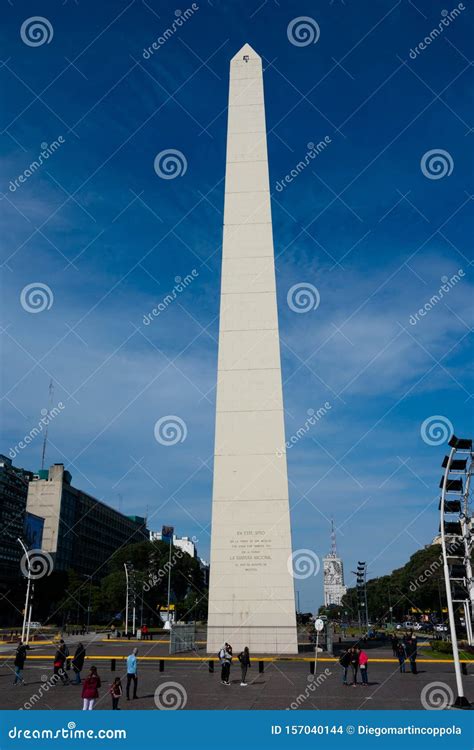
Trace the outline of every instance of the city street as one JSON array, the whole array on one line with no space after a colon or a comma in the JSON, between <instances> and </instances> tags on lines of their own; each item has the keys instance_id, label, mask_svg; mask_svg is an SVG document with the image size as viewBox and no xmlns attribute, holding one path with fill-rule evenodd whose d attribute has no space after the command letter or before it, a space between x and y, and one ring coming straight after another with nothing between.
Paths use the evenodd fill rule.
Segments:
<instances>
[{"instance_id":1,"label":"city street","mask_svg":"<svg viewBox=\"0 0 474 750\"><path fill-rule=\"evenodd\" d=\"M319 656L315 679L310 674L310 654L276 661L264 661L264 671L260 674L258 657L253 658L247 687L240 687L240 666L235 659L231 671L231 685L221 685L219 664L214 655L214 672L210 674L207 655L185 654L169 658L167 643L130 641L125 643L105 641L100 637L89 642L84 638L87 654L83 678L92 664L97 666L102 683L96 710L111 709L111 701L108 690L115 676L121 676L124 695L120 702L120 709L150 709L179 707L189 709L423 709L422 692L426 687L427 702L449 701L450 690L455 693L453 663L430 660L430 650L420 656L417 676L410 673L401 674L389 648L369 649L368 687L342 686L342 671L337 660L324 655ZM78 710L82 707L80 686L50 685L54 646L42 646L30 651L24 674L27 684L13 687L12 646L3 646L0 671L3 708L48 709ZM125 698L126 672L124 659L135 646L139 648L139 668L138 699L127 702ZM466 682L467 694L474 693L473 667L469 664ZM71 653L80 637L67 639ZM116 671L111 671L111 658L116 658ZM160 658L164 659L160 673Z\"/></svg>"}]
</instances>

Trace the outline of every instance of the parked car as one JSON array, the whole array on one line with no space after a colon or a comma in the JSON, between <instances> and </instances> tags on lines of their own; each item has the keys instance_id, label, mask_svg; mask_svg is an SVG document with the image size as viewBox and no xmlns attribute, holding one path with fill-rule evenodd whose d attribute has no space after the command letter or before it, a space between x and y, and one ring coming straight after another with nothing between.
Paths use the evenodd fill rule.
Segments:
<instances>
[{"instance_id":1,"label":"parked car","mask_svg":"<svg viewBox=\"0 0 474 750\"><path fill-rule=\"evenodd\" d=\"M448 631L448 627L446 625L442 624L438 624L434 626L434 631L437 632L446 632Z\"/></svg>"},{"instance_id":2,"label":"parked car","mask_svg":"<svg viewBox=\"0 0 474 750\"><path fill-rule=\"evenodd\" d=\"M416 625L418 624L411 621L406 621L400 624L397 624L396 628L399 630L411 630L416 629Z\"/></svg>"}]
</instances>

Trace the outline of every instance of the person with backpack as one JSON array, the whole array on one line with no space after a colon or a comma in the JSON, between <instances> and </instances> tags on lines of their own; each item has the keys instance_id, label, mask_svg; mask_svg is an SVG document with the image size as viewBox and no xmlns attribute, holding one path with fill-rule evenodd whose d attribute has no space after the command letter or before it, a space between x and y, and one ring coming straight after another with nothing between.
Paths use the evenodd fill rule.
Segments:
<instances>
[{"instance_id":1,"label":"person with backpack","mask_svg":"<svg viewBox=\"0 0 474 750\"><path fill-rule=\"evenodd\" d=\"M230 669L232 661L233 656L232 651L232 647L226 642L219 652L219 657L221 664L221 682L226 685L230 685L229 676L230 678Z\"/></svg>"},{"instance_id":2,"label":"person with backpack","mask_svg":"<svg viewBox=\"0 0 474 750\"><path fill-rule=\"evenodd\" d=\"M368 655L362 648L359 652L359 667L362 680L362 686L368 686Z\"/></svg>"},{"instance_id":3,"label":"person with backpack","mask_svg":"<svg viewBox=\"0 0 474 750\"><path fill-rule=\"evenodd\" d=\"M96 666L92 666L88 677L84 680L82 692L83 704L83 710L92 710L99 695L99 689L101 686L101 681L98 675Z\"/></svg>"},{"instance_id":4,"label":"person with backpack","mask_svg":"<svg viewBox=\"0 0 474 750\"><path fill-rule=\"evenodd\" d=\"M24 666L27 656L27 651L29 648L29 646L25 644L20 640L16 651L14 663L15 669L15 678L13 684L21 683L24 685L26 684L23 678L23 672Z\"/></svg>"},{"instance_id":5,"label":"person with backpack","mask_svg":"<svg viewBox=\"0 0 474 750\"><path fill-rule=\"evenodd\" d=\"M72 660L72 667L75 674L75 679L72 684L81 684L81 672L83 668L85 659L86 653L85 649L82 643L79 643L76 649L74 656Z\"/></svg>"},{"instance_id":6,"label":"person with backpack","mask_svg":"<svg viewBox=\"0 0 474 750\"><path fill-rule=\"evenodd\" d=\"M347 678L348 670L351 663L351 649L346 649L340 656L339 663L342 668L343 672L342 679L342 685L348 685Z\"/></svg>"},{"instance_id":7,"label":"person with backpack","mask_svg":"<svg viewBox=\"0 0 474 750\"><path fill-rule=\"evenodd\" d=\"M112 700L112 710L121 710L118 708L119 700L123 693L120 677L116 677L110 688L109 692L111 696Z\"/></svg>"},{"instance_id":8,"label":"person with backpack","mask_svg":"<svg viewBox=\"0 0 474 750\"><path fill-rule=\"evenodd\" d=\"M240 686L247 686L246 679L246 675L248 670L251 666L249 651L248 647L245 647L243 651L238 655L238 657L241 667L241 681Z\"/></svg>"},{"instance_id":9,"label":"person with backpack","mask_svg":"<svg viewBox=\"0 0 474 750\"><path fill-rule=\"evenodd\" d=\"M66 663L69 652L68 648L63 639L59 641L58 649L56 651L54 659L54 675L60 678L61 682L65 685L69 684L69 678L65 670Z\"/></svg>"}]
</instances>

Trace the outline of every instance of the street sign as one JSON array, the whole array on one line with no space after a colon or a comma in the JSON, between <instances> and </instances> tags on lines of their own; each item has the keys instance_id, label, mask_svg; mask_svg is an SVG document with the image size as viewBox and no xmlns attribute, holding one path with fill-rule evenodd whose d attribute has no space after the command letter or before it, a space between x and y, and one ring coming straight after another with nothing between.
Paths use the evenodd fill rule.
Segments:
<instances>
[{"instance_id":1,"label":"street sign","mask_svg":"<svg viewBox=\"0 0 474 750\"><path fill-rule=\"evenodd\" d=\"M321 632L324 628L324 621L321 619L319 618L315 620L315 628L317 632Z\"/></svg>"}]
</instances>

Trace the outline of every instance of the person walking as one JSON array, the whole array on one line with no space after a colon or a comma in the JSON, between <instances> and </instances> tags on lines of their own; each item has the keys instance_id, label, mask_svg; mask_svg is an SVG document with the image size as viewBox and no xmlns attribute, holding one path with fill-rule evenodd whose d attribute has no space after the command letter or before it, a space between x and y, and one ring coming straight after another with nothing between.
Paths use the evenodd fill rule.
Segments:
<instances>
[{"instance_id":1,"label":"person walking","mask_svg":"<svg viewBox=\"0 0 474 750\"><path fill-rule=\"evenodd\" d=\"M397 647L397 657L399 662L400 668L400 673L405 673L405 663L407 656L403 642L399 641Z\"/></svg>"},{"instance_id":2,"label":"person walking","mask_svg":"<svg viewBox=\"0 0 474 750\"><path fill-rule=\"evenodd\" d=\"M357 682L357 676L359 665L359 650L356 646L350 649L351 653L351 657L350 661L352 672L352 686L356 688Z\"/></svg>"},{"instance_id":3,"label":"person walking","mask_svg":"<svg viewBox=\"0 0 474 750\"><path fill-rule=\"evenodd\" d=\"M351 650L347 648L341 655L339 659L339 663L342 668L343 672L342 677L342 685L348 685L347 679L348 669L351 664Z\"/></svg>"},{"instance_id":4,"label":"person walking","mask_svg":"<svg viewBox=\"0 0 474 750\"><path fill-rule=\"evenodd\" d=\"M133 680L133 699L137 699L138 669L138 662L137 658L138 648L134 648L131 654L127 658L127 672L126 695L127 701L131 700L130 699L130 686Z\"/></svg>"},{"instance_id":5,"label":"person walking","mask_svg":"<svg viewBox=\"0 0 474 750\"><path fill-rule=\"evenodd\" d=\"M15 671L14 685L20 683L24 685L26 684L23 678L23 672L24 666L27 656L27 651L29 648L29 646L25 644L20 640L17 647L14 663Z\"/></svg>"},{"instance_id":6,"label":"person walking","mask_svg":"<svg viewBox=\"0 0 474 750\"><path fill-rule=\"evenodd\" d=\"M66 661L69 654L69 651L63 639L59 641L58 649L56 651L54 659L54 675L59 677L63 685L69 684L69 678L65 670Z\"/></svg>"},{"instance_id":7,"label":"person walking","mask_svg":"<svg viewBox=\"0 0 474 750\"><path fill-rule=\"evenodd\" d=\"M243 651L238 655L238 657L241 667L241 681L240 686L247 686L246 679L247 672L251 665L249 651L248 647L245 647Z\"/></svg>"},{"instance_id":8,"label":"person walking","mask_svg":"<svg viewBox=\"0 0 474 750\"><path fill-rule=\"evenodd\" d=\"M99 689L101 686L101 681L95 666L92 666L88 677L84 680L82 692L83 704L83 710L92 710L99 695Z\"/></svg>"},{"instance_id":9,"label":"person walking","mask_svg":"<svg viewBox=\"0 0 474 750\"><path fill-rule=\"evenodd\" d=\"M363 650L359 650L359 667L362 680L362 686L368 686L368 654Z\"/></svg>"},{"instance_id":10,"label":"person walking","mask_svg":"<svg viewBox=\"0 0 474 750\"><path fill-rule=\"evenodd\" d=\"M83 668L85 659L86 653L85 649L82 643L79 643L76 649L72 662L72 667L75 674L75 679L72 684L81 684L81 672Z\"/></svg>"},{"instance_id":11,"label":"person walking","mask_svg":"<svg viewBox=\"0 0 474 750\"><path fill-rule=\"evenodd\" d=\"M397 634L393 634L391 638L391 642L392 652L395 657L398 655L398 649L399 641L396 635Z\"/></svg>"},{"instance_id":12,"label":"person walking","mask_svg":"<svg viewBox=\"0 0 474 750\"><path fill-rule=\"evenodd\" d=\"M114 681L109 690L112 700L112 710L120 710L118 706L121 697L123 693L123 691L120 677L115 677Z\"/></svg>"},{"instance_id":13,"label":"person walking","mask_svg":"<svg viewBox=\"0 0 474 750\"><path fill-rule=\"evenodd\" d=\"M230 678L230 669L232 661L232 647L226 642L219 653L219 657L221 662L221 682L226 685L230 685L229 676Z\"/></svg>"}]
</instances>

